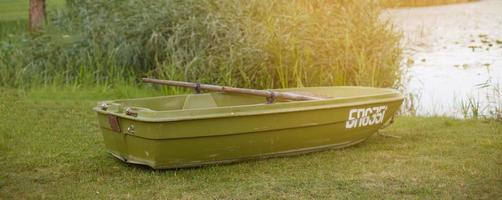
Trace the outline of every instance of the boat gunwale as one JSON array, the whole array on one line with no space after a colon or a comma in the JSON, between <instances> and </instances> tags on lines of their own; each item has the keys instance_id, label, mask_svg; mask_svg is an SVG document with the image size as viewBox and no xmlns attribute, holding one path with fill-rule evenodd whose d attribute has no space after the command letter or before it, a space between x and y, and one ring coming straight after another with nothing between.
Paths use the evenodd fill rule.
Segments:
<instances>
[{"instance_id":1,"label":"boat gunwale","mask_svg":"<svg viewBox=\"0 0 502 200\"><path fill-rule=\"evenodd\" d=\"M235 117L248 116L263 115L284 113L338 108L382 103L399 101L404 98L397 90L386 88L360 87L354 86L334 86L337 88L359 88L381 90L386 91L377 94L353 96L334 98L318 100L298 101L283 102L280 104L257 104L241 105L210 108L201 108L195 109L158 111L152 110L142 110L141 113L150 113L169 114L179 112L223 110L222 112L216 113L204 113L179 117L179 116L141 116L136 117L127 115L122 112L118 112L104 111L97 106L92 109L98 113L108 115L112 115L131 120L143 122L164 122L181 121L218 118ZM256 108L259 106L267 107L274 106L278 107L278 108L254 110L250 110L233 112L232 109L239 108L245 109ZM297 104L307 104L297 107L280 108L278 105L286 105ZM134 99L119 99L115 100L103 101L100 103L113 103L117 101L121 101L136 100ZM395 96L382 98L374 100L362 100L360 99L375 97L390 96L393 95ZM336 103L335 101L349 100L354 98L355 102ZM152 97L140 98L143 99L166 98L166 96L162 96L158 97ZM307 105L319 102L326 102L325 104L315 105ZM170 97L184 96L191 95L189 94L184 94L180 95L174 95ZM331 87L311 87L314 88L333 88ZM297 89L295 88L289 88L286 90Z\"/></svg>"},{"instance_id":2,"label":"boat gunwale","mask_svg":"<svg viewBox=\"0 0 502 200\"><path fill-rule=\"evenodd\" d=\"M227 113L229 112L220 113L204 114L192 116L180 117L151 117L145 116L135 117L127 115L123 113L119 113L113 112L103 111L98 108L94 108L94 110L101 114L105 114L114 115L119 117L136 121L145 122L163 122L184 121L189 120L208 119L219 118L232 117L249 116L260 115L275 114L292 112L307 111L327 109L348 107L355 106L374 104L399 101L403 99L403 97L392 97L394 98L389 98L377 100L364 101L360 101L353 103L339 103L335 105L301 106L301 108L292 108L274 109L266 111L247 111L235 113ZM142 111L145 112L159 112L157 111Z\"/></svg>"}]
</instances>

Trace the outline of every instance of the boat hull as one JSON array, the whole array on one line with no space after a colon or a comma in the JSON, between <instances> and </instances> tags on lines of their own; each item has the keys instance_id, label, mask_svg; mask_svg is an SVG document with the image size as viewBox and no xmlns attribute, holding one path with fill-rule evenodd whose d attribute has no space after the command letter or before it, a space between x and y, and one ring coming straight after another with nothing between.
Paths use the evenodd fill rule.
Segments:
<instances>
[{"instance_id":1,"label":"boat hull","mask_svg":"<svg viewBox=\"0 0 502 200\"><path fill-rule=\"evenodd\" d=\"M384 95L380 98L357 98L353 101L339 101L338 103L306 102L299 103L291 102L281 105L258 105L255 110L252 106L243 106L246 108L231 107L230 112L224 110L222 115L208 115L204 117L197 115L192 118L161 118L157 111L150 111L144 115L149 117L141 118L141 113L135 117L123 115L122 112L105 111L95 108L98 112L98 119L106 147L111 154L126 162L147 165L155 169L192 167L210 164L235 162L244 160L301 154L329 149L346 147L363 141L374 133L391 119L400 106L402 98L398 93ZM296 104L301 105L300 109L290 105L290 109L284 109L289 104ZM207 112L202 109L194 109L193 113ZM214 108L215 113L220 109Z\"/></svg>"}]
</instances>

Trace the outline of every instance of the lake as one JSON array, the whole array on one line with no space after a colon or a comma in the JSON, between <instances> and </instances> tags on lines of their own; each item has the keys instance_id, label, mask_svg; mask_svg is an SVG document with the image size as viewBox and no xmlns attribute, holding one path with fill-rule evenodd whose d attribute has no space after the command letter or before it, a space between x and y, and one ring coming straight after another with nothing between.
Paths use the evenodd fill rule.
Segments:
<instances>
[{"instance_id":1,"label":"lake","mask_svg":"<svg viewBox=\"0 0 502 200\"><path fill-rule=\"evenodd\" d=\"M500 95L502 82L502 1L493 0L459 4L429 7L389 9L384 12L384 16L390 17L397 29L403 33L404 58L402 62L403 71L407 72L403 76L403 92L411 99L416 115L444 115L458 117L463 117L461 105L471 103L479 108L481 114L487 114L494 107L502 108L502 99Z\"/></svg>"}]
</instances>

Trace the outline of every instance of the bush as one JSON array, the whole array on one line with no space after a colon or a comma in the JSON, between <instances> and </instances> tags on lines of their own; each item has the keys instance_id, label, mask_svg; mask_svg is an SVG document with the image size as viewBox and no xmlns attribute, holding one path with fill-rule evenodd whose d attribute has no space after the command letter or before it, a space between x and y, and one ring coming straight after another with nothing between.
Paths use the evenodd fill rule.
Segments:
<instances>
[{"instance_id":1,"label":"bush","mask_svg":"<svg viewBox=\"0 0 502 200\"><path fill-rule=\"evenodd\" d=\"M477 1L479 0L380 0L380 2L383 6L392 8L393 7L412 7L431 6L443 5L447 4L462 3Z\"/></svg>"},{"instance_id":2,"label":"bush","mask_svg":"<svg viewBox=\"0 0 502 200\"><path fill-rule=\"evenodd\" d=\"M376 4L358 1L301 0L294 1L284 0L114 0L107 1L90 0L68 1L68 8L63 12L51 14L52 20L42 33L35 36L26 35L2 41L0 57L0 86L27 87L37 84L90 84L107 85L125 82L133 82L143 76L257 88L295 87L325 85L359 85L383 87L392 87L398 83L400 75L399 66L400 56L399 37L388 22L379 20L379 9Z\"/></svg>"}]
</instances>

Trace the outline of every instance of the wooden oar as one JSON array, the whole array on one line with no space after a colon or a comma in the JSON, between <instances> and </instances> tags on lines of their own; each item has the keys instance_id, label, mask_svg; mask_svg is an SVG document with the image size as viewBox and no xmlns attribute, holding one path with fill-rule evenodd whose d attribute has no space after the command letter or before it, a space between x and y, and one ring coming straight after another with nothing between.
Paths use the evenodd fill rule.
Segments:
<instances>
[{"instance_id":1,"label":"wooden oar","mask_svg":"<svg viewBox=\"0 0 502 200\"><path fill-rule=\"evenodd\" d=\"M168 80L163 80L148 78L142 78L143 82L161 84L165 85L176 86L195 89L198 93L201 90L216 91L218 92L235 93L253 95L266 97L270 104L273 100L277 98L296 101L313 100L321 100L326 98L304 95L287 92L280 92L268 90L260 90L243 88L239 88L224 86L213 85L207 84L202 84L187 82Z\"/></svg>"}]
</instances>

